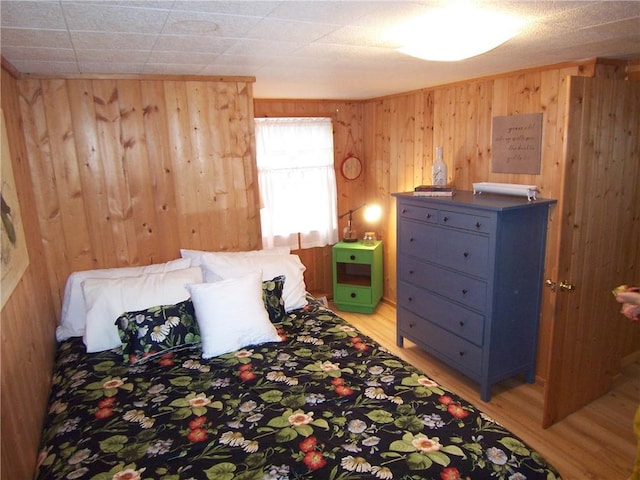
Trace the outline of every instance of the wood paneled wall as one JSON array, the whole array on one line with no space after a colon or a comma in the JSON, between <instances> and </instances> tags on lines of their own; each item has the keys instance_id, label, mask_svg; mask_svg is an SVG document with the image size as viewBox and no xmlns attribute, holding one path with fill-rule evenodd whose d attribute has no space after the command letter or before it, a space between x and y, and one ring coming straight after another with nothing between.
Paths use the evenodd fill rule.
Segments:
<instances>
[{"instance_id":1,"label":"wood paneled wall","mask_svg":"<svg viewBox=\"0 0 640 480\"><path fill-rule=\"evenodd\" d=\"M211 250L240 250L260 247L259 202L254 150L252 80L224 81L96 79L26 79L18 81L20 102L36 201L47 265L47 275L55 307L58 313L66 279L72 271L156 263L179 257L179 248Z\"/></svg>"},{"instance_id":2,"label":"wood paneled wall","mask_svg":"<svg viewBox=\"0 0 640 480\"><path fill-rule=\"evenodd\" d=\"M47 283L47 274L35 201L20 113L16 81L3 66L1 82L1 99L10 146L11 158L2 158L1 162L12 162L13 169L26 239L18 239L26 242L30 264L0 314L1 352L1 392L0 397L1 412L0 421L1 465L0 478L27 479L32 477L35 465L43 420L51 382L51 373L55 348L54 331L57 322L51 295Z\"/></svg>"},{"instance_id":3,"label":"wood paneled wall","mask_svg":"<svg viewBox=\"0 0 640 480\"><path fill-rule=\"evenodd\" d=\"M336 175L338 198L338 210L340 214L357 207L364 203L373 201L373 197L367 196L365 186L368 171L373 164L372 158L363 155L363 102L337 101L254 99L254 111L256 117L332 117L334 132L334 166ZM332 269L331 246L293 252L299 255L306 266L305 279L308 290L314 293L332 295ZM343 177L340 172L343 159L350 154L357 154L363 163L363 172L358 179L350 180ZM361 216L362 211L354 213L354 226L361 235L365 229ZM346 218L339 222L340 229L346 225ZM343 238L341 229L338 237ZM377 228L377 226L366 228Z\"/></svg>"}]
</instances>

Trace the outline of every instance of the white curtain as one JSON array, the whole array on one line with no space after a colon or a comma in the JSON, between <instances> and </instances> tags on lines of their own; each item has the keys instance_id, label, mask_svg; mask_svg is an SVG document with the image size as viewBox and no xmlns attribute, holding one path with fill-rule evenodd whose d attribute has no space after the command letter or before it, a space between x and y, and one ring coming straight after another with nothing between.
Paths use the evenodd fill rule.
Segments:
<instances>
[{"instance_id":1,"label":"white curtain","mask_svg":"<svg viewBox=\"0 0 640 480\"><path fill-rule=\"evenodd\" d=\"M337 191L334 167L333 130L330 118L261 118L255 120L258 176L261 199L261 221L263 248L287 246L293 249L318 247L335 243L338 239L337 210Z\"/></svg>"}]
</instances>

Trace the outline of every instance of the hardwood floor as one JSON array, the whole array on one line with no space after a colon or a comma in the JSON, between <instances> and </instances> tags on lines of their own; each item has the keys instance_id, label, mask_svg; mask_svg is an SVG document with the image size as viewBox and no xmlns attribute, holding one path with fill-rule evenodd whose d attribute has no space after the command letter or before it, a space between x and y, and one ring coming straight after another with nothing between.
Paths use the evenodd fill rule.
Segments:
<instances>
[{"instance_id":1,"label":"hardwood floor","mask_svg":"<svg viewBox=\"0 0 640 480\"><path fill-rule=\"evenodd\" d=\"M382 302L373 314L369 315L339 311L331 302L330 307L363 333L373 338L389 350L422 370L434 380L460 395L505 426L539 452L559 470L564 480L625 480L629 478L636 451L636 441L632 427L633 414L640 403L640 362L635 362L625 366L623 373L616 381L613 390L548 429L541 428L543 393L542 385L525 383L517 378L505 381L493 387L491 401L487 403L480 400L478 384L468 379L406 340L404 349L396 346L396 311L394 306Z\"/></svg>"}]
</instances>

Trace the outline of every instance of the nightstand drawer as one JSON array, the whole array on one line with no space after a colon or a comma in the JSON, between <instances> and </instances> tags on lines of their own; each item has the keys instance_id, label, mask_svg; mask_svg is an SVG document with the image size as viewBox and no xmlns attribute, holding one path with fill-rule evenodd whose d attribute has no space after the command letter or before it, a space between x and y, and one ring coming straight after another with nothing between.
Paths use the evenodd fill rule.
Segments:
<instances>
[{"instance_id":1,"label":"nightstand drawer","mask_svg":"<svg viewBox=\"0 0 640 480\"><path fill-rule=\"evenodd\" d=\"M449 227L462 229L482 233L489 233L495 230L495 222L493 217L469 214L445 210L441 210L439 213L439 224Z\"/></svg>"},{"instance_id":2,"label":"nightstand drawer","mask_svg":"<svg viewBox=\"0 0 640 480\"><path fill-rule=\"evenodd\" d=\"M354 286L352 285L345 285L339 284L334 287L334 302L339 304L343 303L367 305L372 303L372 292L371 288Z\"/></svg>"},{"instance_id":3,"label":"nightstand drawer","mask_svg":"<svg viewBox=\"0 0 640 480\"><path fill-rule=\"evenodd\" d=\"M399 289L398 307L406 309L421 316L425 319L479 346L483 345L484 316L467 309L427 291L401 281Z\"/></svg>"},{"instance_id":4,"label":"nightstand drawer","mask_svg":"<svg viewBox=\"0 0 640 480\"><path fill-rule=\"evenodd\" d=\"M351 263L372 264L373 260L373 251L358 250L354 249L346 250L341 250L337 249L334 251L335 255L335 261L338 263Z\"/></svg>"},{"instance_id":5,"label":"nightstand drawer","mask_svg":"<svg viewBox=\"0 0 640 480\"><path fill-rule=\"evenodd\" d=\"M467 233L462 231L417 223L410 221L401 221L399 226L398 251L435 263L483 278L488 275L489 237L485 235Z\"/></svg>"},{"instance_id":6,"label":"nightstand drawer","mask_svg":"<svg viewBox=\"0 0 640 480\"><path fill-rule=\"evenodd\" d=\"M487 286L486 282L453 272L425 262L418 261L401 254L398 258L398 280L430 290L467 306L483 312L486 307Z\"/></svg>"},{"instance_id":7,"label":"nightstand drawer","mask_svg":"<svg viewBox=\"0 0 640 480\"><path fill-rule=\"evenodd\" d=\"M398 309L398 328L399 334L415 342L421 343L429 348L429 351L451 363L454 367L462 370L473 378L477 378L481 375L482 355L482 349L409 311L402 309Z\"/></svg>"}]
</instances>

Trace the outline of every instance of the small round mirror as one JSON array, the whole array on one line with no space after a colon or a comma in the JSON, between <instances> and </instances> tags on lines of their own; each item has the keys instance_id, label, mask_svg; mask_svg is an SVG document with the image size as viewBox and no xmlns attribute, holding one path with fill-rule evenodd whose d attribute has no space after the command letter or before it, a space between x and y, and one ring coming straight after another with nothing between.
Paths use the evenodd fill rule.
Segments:
<instances>
[{"instance_id":1,"label":"small round mirror","mask_svg":"<svg viewBox=\"0 0 640 480\"><path fill-rule=\"evenodd\" d=\"M357 156L350 154L343 161L341 167L341 172L344 178L349 180L353 180L357 178L361 175L362 171L362 164L360 160Z\"/></svg>"}]
</instances>

